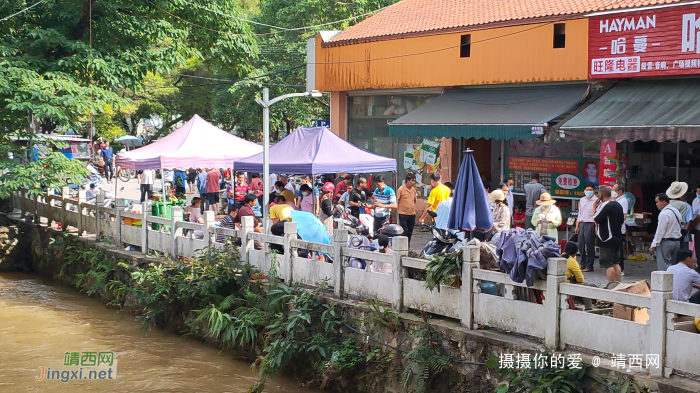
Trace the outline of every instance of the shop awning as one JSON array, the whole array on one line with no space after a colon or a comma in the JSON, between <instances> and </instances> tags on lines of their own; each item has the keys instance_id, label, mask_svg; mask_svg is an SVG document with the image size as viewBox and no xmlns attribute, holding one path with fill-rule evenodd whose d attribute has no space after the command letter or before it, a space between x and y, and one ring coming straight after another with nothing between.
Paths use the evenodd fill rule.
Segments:
<instances>
[{"instance_id":1,"label":"shop awning","mask_svg":"<svg viewBox=\"0 0 700 393\"><path fill-rule=\"evenodd\" d=\"M587 107L560 126L566 140L614 140L618 142L625 141L685 141L690 142L700 140L700 101L697 96L700 91L700 79L684 79L668 81L639 81L618 83Z\"/></svg>"},{"instance_id":2,"label":"shop awning","mask_svg":"<svg viewBox=\"0 0 700 393\"><path fill-rule=\"evenodd\" d=\"M544 87L484 88L449 90L402 117L390 123L390 135L397 137L405 136L510 139L526 139L535 137L532 127L547 127L549 122L580 103L587 89L587 84Z\"/></svg>"}]
</instances>

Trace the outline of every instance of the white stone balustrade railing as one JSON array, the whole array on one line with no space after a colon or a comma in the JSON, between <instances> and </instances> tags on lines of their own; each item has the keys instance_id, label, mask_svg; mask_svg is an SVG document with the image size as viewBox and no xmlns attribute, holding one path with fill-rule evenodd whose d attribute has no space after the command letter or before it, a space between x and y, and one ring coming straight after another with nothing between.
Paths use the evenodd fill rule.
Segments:
<instances>
[{"instance_id":1,"label":"white stone balustrade railing","mask_svg":"<svg viewBox=\"0 0 700 393\"><path fill-rule=\"evenodd\" d=\"M652 272L650 297L619 292L576 284L566 284L566 261L561 258L549 258L546 279L536 281L532 287L513 282L507 274L479 269L479 250L475 247L464 248L461 275L461 286L441 286L439 291L426 289L424 281L412 277L411 271L425 271L428 261L407 257L408 243L406 237L395 237L392 242L393 251L387 254L347 248L348 232L344 229L334 230L332 244L321 244L300 240L297 236L297 223L285 222L283 237L254 232L252 217L243 217L240 231L216 227L213 212L208 211L203 214L204 223L183 222L181 207L172 207L172 218L153 217L150 213L150 205L146 202L141 213L123 211L123 200L117 200L116 208L103 208L100 199L94 203L85 203L83 192L77 201L53 195L31 196L23 189L12 196L13 207L20 210L22 217L32 216L37 224L43 218L48 223L61 222L64 230L74 226L81 233L93 233L100 239L110 237L115 244L140 247L142 254L155 251L177 257L190 257L203 250L223 246L215 240L220 235L240 242L241 259L268 274L274 264L278 276L287 283L319 288L325 282L338 298L371 299L389 304L395 311L416 310L458 320L467 329L486 327L523 334L543 340L546 347L555 350L570 346L610 354L659 355L659 367L649 369L650 374L668 376L673 370L700 375L700 338L693 323L693 317L700 317L700 306L672 300L672 274L664 272ZM611 309L573 310L568 307L568 296L600 300L648 310L649 321L642 323L613 318ZM359 258L368 261L366 270L348 267L349 258ZM544 298L542 304L526 300L525 296L534 290L540 291ZM499 288L496 295L482 291L484 285ZM141 220L141 227L125 224L124 219ZM299 250L311 251L312 258L299 257ZM319 254L326 254L333 262L317 258ZM157 231L151 227L158 223ZM204 234L200 239L194 234Z\"/></svg>"}]
</instances>

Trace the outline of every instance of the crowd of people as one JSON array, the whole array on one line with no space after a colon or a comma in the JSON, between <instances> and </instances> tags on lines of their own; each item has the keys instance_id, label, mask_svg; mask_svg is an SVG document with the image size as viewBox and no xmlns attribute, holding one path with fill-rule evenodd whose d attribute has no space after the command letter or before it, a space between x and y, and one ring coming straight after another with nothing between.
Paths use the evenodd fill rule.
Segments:
<instances>
[{"instance_id":1,"label":"crowd of people","mask_svg":"<svg viewBox=\"0 0 700 393\"><path fill-rule=\"evenodd\" d=\"M398 223L409 240L409 248L416 224L423 225L429 215L434 216L434 227L446 230L453 199L453 185L443 181L439 173L431 174L427 204L420 217L416 217L418 199L415 174L408 172L403 183L396 191L387 184L383 175L373 176L371 188L367 178L344 173L325 177L318 187L310 176L302 176L298 185L285 175L270 175L270 218L274 224L290 220L294 209L311 213L322 221L331 235L333 228L333 207L339 204L351 215L359 219L361 214L372 215L375 232L391 219L395 210ZM619 283L624 274L626 217L633 210L626 197L624 185L602 186L586 183L583 195L578 202L578 215L575 221L575 238L564 246L570 280L584 283L584 273L593 272L597 246L599 250L599 268L604 269L609 283ZM700 296L691 297L689 292L693 286L700 288L700 275L692 269L693 257L689 247L691 235L700 235L700 186L691 207L685 200L688 184L675 181L666 192L655 196L656 205L660 212L656 231L649 252L656 257L657 269L674 273L674 298L700 302ZM232 173L215 168L177 169L175 177L176 192L199 193L188 209L191 221L201 222L201 212L208 208L218 213L226 211L219 225L228 228L240 228L241 217L254 216L255 231L262 231L263 182L258 174L235 173L231 184L225 183ZM486 189L493 214L494 227L485 234L486 240L498 233L514 228L532 229L539 236L546 235L558 241L563 218L557 202L539 181L539 173L533 172L528 183L524 185L525 202L515 202L513 197L514 183L512 179L508 179L490 191ZM148 169L140 174L142 201L152 192L154 173ZM700 242L695 242L696 253L700 253ZM580 263L575 259L580 253Z\"/></svg>"}]
</instances>

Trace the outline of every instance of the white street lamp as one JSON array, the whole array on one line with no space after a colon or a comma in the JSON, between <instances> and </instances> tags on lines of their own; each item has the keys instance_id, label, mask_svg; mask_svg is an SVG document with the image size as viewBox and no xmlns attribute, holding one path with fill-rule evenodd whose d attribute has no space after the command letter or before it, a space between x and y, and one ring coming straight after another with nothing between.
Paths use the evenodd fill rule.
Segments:
<instances>
[{"instance_id":1,"label":"white street lamp","mask_svg":"<svg viewBox=\"0 0 700 393\"><path fill-rule=\"evenodd\" d=\"M269 193L270 189L269 170L269 126L270 106L277 102L281 101L288 98L297 97L301 97L322 98L322 93L317 90L313 90L309 92L297 93L292 93L279 96L269 100L269 88L263 88L263 99L256 99L256 102L263 107L263 181L264 185L263 196L263 215L264 231L267 232L267 228L269 216Z\"/></svg>"}]
</instances>

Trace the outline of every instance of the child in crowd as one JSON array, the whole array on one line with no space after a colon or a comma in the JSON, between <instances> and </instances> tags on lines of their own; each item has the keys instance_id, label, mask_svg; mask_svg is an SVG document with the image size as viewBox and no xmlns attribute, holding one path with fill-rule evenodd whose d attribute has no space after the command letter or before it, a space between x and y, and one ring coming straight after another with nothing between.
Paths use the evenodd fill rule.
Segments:
<instances>
[{"instance_id":1,"label":"child in crowd","mask_svg":"<svg viewBox=\"0 0 700 393\"><path fill-rule=\"evenodd\" d=\"M513 216L514 227L517 227L524 228L525 218L525 207L523 203L519 201L519 203L515 205L514 209Z\"/></svg>"},{"instance_id":2,"label":"child in crowd","mask_svg":"<svg viewBox=\"0 0 700 393\"><path fill-rule=\"evenodd\" d=\"M562 255L563 258L567 258L567 270L566 272L567 282L572 283L583 283L584 279L584 276L576 259L576 256L578 252L578 245L574 242L567 242L565 245L564 252Z\"/></svg>"}]
</instances>

